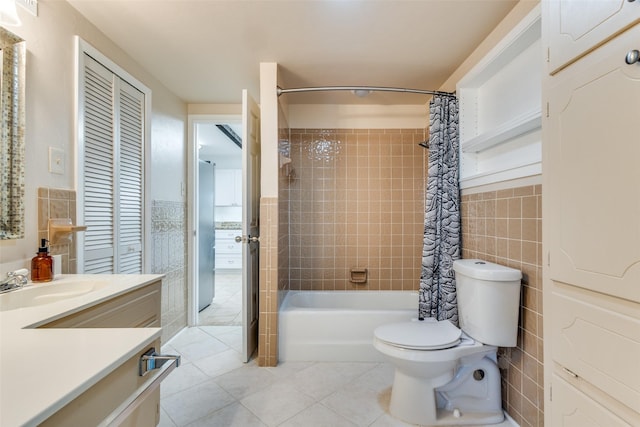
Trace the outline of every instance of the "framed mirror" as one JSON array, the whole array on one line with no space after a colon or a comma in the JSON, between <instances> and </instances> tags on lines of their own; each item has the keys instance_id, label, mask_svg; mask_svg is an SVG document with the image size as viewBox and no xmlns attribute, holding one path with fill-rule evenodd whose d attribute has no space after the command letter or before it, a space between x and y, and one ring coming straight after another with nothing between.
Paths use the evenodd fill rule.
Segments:
<instances>
[{"instance_id":1,"label":"framed mirror","mask_svg":"<svg viewBox=\"0 0 640 427\"><path fill-rule=\"evenodd\" d=\"M2 119L0 133L0 240L24 238L25 159L25 64L26 50L25 41L0 26L0 111Z\"/></svg>"}]
</instances>

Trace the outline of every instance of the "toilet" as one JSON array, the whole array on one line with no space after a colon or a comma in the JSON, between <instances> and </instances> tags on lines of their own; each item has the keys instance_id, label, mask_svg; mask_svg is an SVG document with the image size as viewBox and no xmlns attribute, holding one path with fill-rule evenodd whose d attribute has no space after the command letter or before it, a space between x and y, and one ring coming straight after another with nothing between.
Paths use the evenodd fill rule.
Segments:
<instances>
[{"instance_id":1,"label":"toilet","mask_svg":"<svg viewBox=\"0 0 640 427\"><path fill-rule=\"evenodd\" d=\"M403 421L424 426L493 424L502 422L504 418L501 402L501 380L497 362L497 347L516 347L517 338L521 271L476 259L454 260L458 309L459 328L447 320L440 321L430 318L382 325L374 330L374 346L395 368L394 380L391 392L390 411L391 415Z\"/></svg>"}]
</instances>

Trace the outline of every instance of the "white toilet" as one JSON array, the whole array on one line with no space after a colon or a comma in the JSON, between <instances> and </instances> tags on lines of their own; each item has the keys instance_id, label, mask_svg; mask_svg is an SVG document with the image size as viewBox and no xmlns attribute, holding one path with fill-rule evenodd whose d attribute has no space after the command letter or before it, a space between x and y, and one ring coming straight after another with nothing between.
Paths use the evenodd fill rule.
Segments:
<instances>
[{"instance_id":1,"label":"white toilet","mask_svg":"<svg viewBox=\"0 0 640 427\"><path fill-rule=\"evenodd\" d=\"M391 394L390 411L392 416L407 422L424 426L489 424L503 422L504 416L501 405L501 381L497 361L497 347L512 347L516 345L517 338L521 271L476 259L465 259L454 262L460 329L448 321L437 321L432 318L389 324L378 327L374 332L374 347L384 355L395 367L395 376Z\"/></svg>"}]
</instances>

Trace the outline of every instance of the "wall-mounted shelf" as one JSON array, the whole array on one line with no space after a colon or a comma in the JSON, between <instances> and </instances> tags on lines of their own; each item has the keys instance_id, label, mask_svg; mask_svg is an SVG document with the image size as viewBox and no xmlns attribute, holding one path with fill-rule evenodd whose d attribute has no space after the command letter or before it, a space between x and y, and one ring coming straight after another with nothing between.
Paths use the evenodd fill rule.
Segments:
<instances>
[{"instance_id":1,"label":"wall-mounted shelf","mask_svg":"<svg viewBox=\"0 0 640 427\"><path fill-rule=\"evenodd\" d=\"M474 183L490 183L527 176L532 173L531 167L523 165L532 163L540 165L541 159L541 91L542 69L539 65L542 54L540 5L537 5L457 83L456 88L460 102L460 185L468 186Z\"/></svg>"},{"instance_id":2,"label":"wall-mounted shelf","mask_svg":"<svg viewBox=\"0 0 640 427\"><path fill-rule=\"evenodd\" d=\"M496 146L508 141L515 137L526 133L541 127L541 109L536 110L523 114L508 121L486 132L466 140L462 147L463 153L477 153Z\"/></svg>"},{"instance_id":3,"label":"wall-mounted shelf","mask_svg":"<svg viewBox=\"0 0 640 427\"><path fill-rule=\"evenodd\" d=\"M71 219L66 218L62 219L49 219L49 239L52 244L56 244L63 238L68 236L72 233L83 231L86 231L87 226L81 226L73 225Z\"/></svg>"}]
</instances>

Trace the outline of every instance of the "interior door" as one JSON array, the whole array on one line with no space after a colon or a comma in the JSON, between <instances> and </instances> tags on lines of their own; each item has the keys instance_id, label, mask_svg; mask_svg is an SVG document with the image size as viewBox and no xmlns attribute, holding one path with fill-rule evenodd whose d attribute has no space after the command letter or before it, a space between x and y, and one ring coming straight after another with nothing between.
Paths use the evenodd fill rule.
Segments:
<instances>
[{"instance_id":1,"label":"interior door","mask_svg":"<svg viewBox=\"0 0 640 427\"><path fill-rule=\"evenodd\" d=\"M243 216L242 229L243 255L242 286L243 308L243 358L246 363L257 348L258 336L258 323L259 309L258 305L259 287L259 240L260 182L260 113L258 105L248 94L247 90L243 90L243 97L242 122L243 126L242 147L242 165L243 173L242 188L243 202L242 206Z\"/></svg>"}]
</instances>

